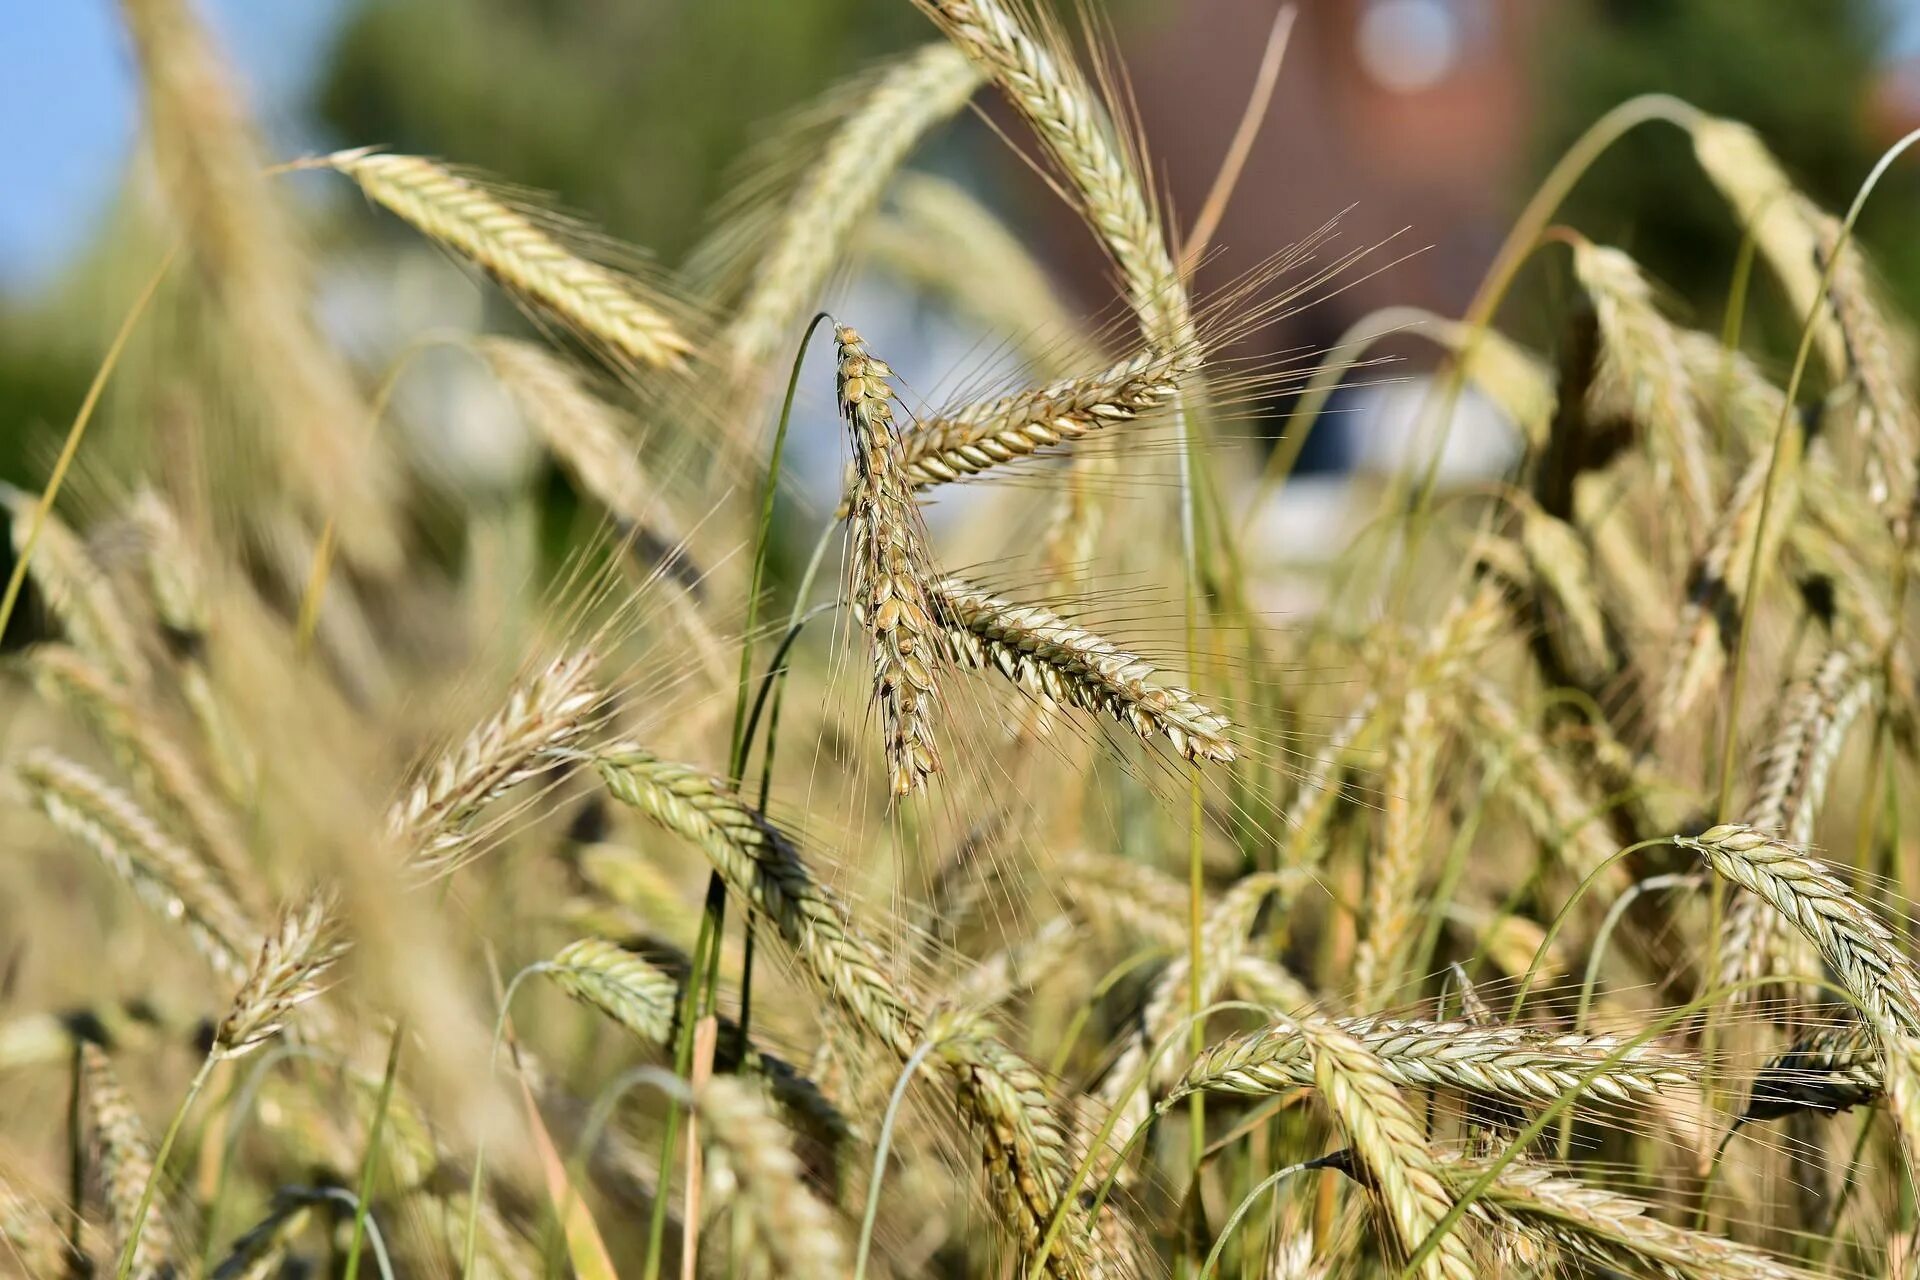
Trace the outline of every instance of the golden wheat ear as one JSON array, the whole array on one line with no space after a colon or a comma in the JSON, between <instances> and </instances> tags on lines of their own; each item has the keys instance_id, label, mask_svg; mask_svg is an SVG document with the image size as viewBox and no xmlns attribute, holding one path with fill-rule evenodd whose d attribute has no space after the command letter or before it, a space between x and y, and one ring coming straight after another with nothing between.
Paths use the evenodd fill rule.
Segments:
<instances>
[{"instance_id":1,"label":"golden wheat ear","mask_svg":"<svg viewBox=\"0 0 1920 1280\"><path fill-rule=\"evenodd\" d=\"M603 345L618 357L646 367L682 370L696 349L691 341L657 303L643 296L639 283L570 251L556 237L476 181L430 159L360 149L334 153L310 163L339 171L357 183L367 196L429 236L483 268L501 284L556 315L581 334Z\"/></svg>"},{"instance_id":2,"label":"golden wheat ear","mask_svg":"<svg viewBox=\"0 0 1920 1280\"><path fill-rule=\"evenodd\" d=\"M942 659L941 638L929 599L933 561L901 457L887 364L871 355L857 330L836 326L837 384L841 412L848 424L856 480L848 508L850 574L848 588L854 613L867 632L874 673L873 696L881 714L891 792L898 797L920 789L941 766L932 728L938 702L937 671Z\"/></svg>"}]
</instances>

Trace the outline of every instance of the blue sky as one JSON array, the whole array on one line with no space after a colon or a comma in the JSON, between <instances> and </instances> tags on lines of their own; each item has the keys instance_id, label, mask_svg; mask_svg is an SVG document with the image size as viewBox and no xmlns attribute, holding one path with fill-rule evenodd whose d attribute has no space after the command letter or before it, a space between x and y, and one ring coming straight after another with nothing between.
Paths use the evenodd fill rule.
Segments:
<instances>
[{"instance_id":1,"label":"blue sky","mask_svg":"<svg viewBox=\"0 0 1920 1280\"><path fill-rule=\"evenodd\" d=\"M0 0L0 157L5 157L6 185L0 192L0 290L29 289L50 279L88 237L113 190L134 139L137 87L115 0ZM280 138L291 134L296 113L347 0L201 0L199 8L213 25L233 64L245 69L246 88L257 113Z\"/></svg>"},{"instance_id":2,"label":"blue sky","mask_svg":"<svg viewBox=\"0 0 1920 1280\"><path fill-rule=\"evenodd\" d=\"M30 290L50 279L87 238L113 190L133 141L136 112L134 73L114 0L0 0L0 156L5 158L6 185L0 192L0 291ZM255 111L284 149L299 146L297 112L349 0L199 0L235 66L243 68ZM1920 53L1920 0L1886 0L1896 19L1895 57Z\"/></svg>"}]
</instances>

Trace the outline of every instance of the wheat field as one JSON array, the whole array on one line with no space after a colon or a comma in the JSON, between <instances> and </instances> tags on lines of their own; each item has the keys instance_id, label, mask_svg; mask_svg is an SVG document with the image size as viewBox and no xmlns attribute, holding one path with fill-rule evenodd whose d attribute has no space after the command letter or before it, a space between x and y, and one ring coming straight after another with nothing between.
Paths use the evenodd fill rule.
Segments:
<instances>
[{"instance_id":1,"label":"wheat field","mask_svg":"<svg viewBox=\"0 0 1920 1280\"><path fill-rule=\"evenodd\" d=\"M1920 487L1915 339L1852 230L1889 156L1838 212L1804 196L1755 131L1663 95L1632 99L1594 123L1525 207L1463 316L1390 309L1308 358L1248 357L1242 339L1394 257L1329 229L1215 291L1193 288L1208 236L1172 225L1108 54L1017 0L923 0L925 46L824 91L780 166L729 200L684 268L652 266L499 176L375 147L269 156L225 66L184 0L123 0L143 93L146 220L119 332L35 492L2 492L12 547L0 626L34 624L5 673L0 1013L0 1270L30 1276L1116 1277L1773 1279L1920 1275L1920 997L1915 656L1909 643ZM1559 217L1588 166L1632 131L1678 131L1765 288L1732 290L1718 331L1688 326L1632 254ZM1354 482L1360 531L1324 560L1255 535L1335 387L1395 334L1438 345L1415 446L1391 473ZM314 278L335 245L311 236L294 193L318 188L431 245L503 306L487 328L420 330L380 369L354 358L317 319ZM1033 160L1106 257L1114 304L1085 315L1054 288L1038 255L960 184L912 169L923 139L977 105ZM987 321L1003 358L991 369L897 371L884 318L858 315L848 269L880 260ZM427 356L458 362L555 477L494 486L458 443L470 400L435 406L456 442L427 466L390 421ZM1483 485L1446 485L1437 459L1466 396L1513 424L1515 461ZM1522 271L1559 281L1563 340L1541 353L1502 332L1503 307ZM811 501L788 472L810 418L795 405L837 408L838 502ZM1743 349L1741 319L1767 307L1798 342L1785 362ZM1283 442L1264 453L1247 421L1276 395L1290 406Z\"/></svg>"}]
</instances>

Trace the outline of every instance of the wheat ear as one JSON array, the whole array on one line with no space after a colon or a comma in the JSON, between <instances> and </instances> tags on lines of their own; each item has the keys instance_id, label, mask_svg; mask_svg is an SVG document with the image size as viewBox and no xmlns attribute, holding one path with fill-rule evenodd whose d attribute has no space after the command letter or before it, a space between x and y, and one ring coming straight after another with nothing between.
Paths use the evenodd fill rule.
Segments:
<instances>
[{"instance_id":1,"label":"wheat ear","mask_svg":"<svg viewBox=\"0 0 1920 1280\"><path fill-rule=\"evenodd\" d=\"M185 927L196 948L219 975L239 985L248 980L248 960L260 935L206 863L171 838L126 794L85 768L48 750L33 750L14 763L14 773L55 826L89 847L157 913Z\"/></svg>"},{"instance_id":2,"label":"wheat ear","mask_svg":"<svg viewBox=\"0 0 1920 1280\"><path fill-rule=\"evenodd\" d=\"M1832 258L1829 297L1844 343L1849 365L1857 381L1869 455L1869 487L1903 537L1916 498L1915 457L1920 448L1920 415L1909 392L1912 358L1911 343L1896 333L1878 302L1860 248L1850 242L1835 253L1839 227L1824 217L1821 226L1821 259Z\"/></svg>"},{"instance_id":3,"label":"wheat ear","mask_svg":"<svg viewBox=\"0 0 1920 1280\"><path fill-rule=\"evenodd\" d=\"M1479 1215L1593 1265L1627 1274L1663 1276L1676 1280L1807 1280L1807 1274L1757 1250L1716 1235L1673 1225L1656 1217L1653 1205L1537 1168L1508 1168L1500 1172L1475 1203ZM1458 1192L1475 1183L1481 1166L1467 1161L1443 1161L1439 1167L1446 1182Z\"/></svg>"},{"instance_id":4,"label":"wheat ear","mask_svg":"<svg viewBox=\"0 0 1920 1280\"><path fill-rule=\"evenodd\" d=\"M1884 1040L1892 1036L1910 1037L1920 1030L1920 974L1890 929L1857 899L1833 871L1799 846L1741 825L1718 825L1695 837L1675 837L1675 843L1698 854L1716 874L1757 895L1785 917L1809 941L1861 1007L1876 1033Z\"/></svg>"},{"instance_id":5,"label":"wheat ear","mask_svg":"<svg viewBox=\"0 0 1920 1280\"><path fill-rule=\"evenodd\" d=\"M891 979L884 952L858 929L848 909L817 882L792 845L759 813L710 775L662 760L641 748L619 744L599 752L597 766L612 795L700 847L731 890L758 909L819 985L876 1040L904 1062L915 1054L927 1034L918 997ZM1044 1082L1025 1062L972 1023L944 1036L940 1056L953 1081L960 1112L983 1138L990 1177L998 1189L1003 1214L1027 1248L1036 1245L1071 1174L1065 1142ZM1067 1229L1048 1258L1049 1271L1065 1280L1083 1275L1087 1264L1083 1215L1069 1205Z\"/></svg>"},{"instance_id":6,"label":"wheat ear","mask_svg":"<svg viewBox=\"0 0 1920 1280\"><path fill-rule=\"evenodd\" d=\"M73 645L105 668L115 679L138 689L150 683L151 671L133 625L124 612L114 588L77 535L51 511L47 512L28 567L32 582ZM25 544L40 498L0 482L0 502L6 509L14 555L26 554Z\"/></svg>"},{"instance_id":7,"label":"wheat ear","mask_svg":"<svg viewBox=\"0 0 1920 1280\"><path fill-rule=\"evenodd\" d=\"M104 1050L90 1041L80 1044L81 1088L84 1109L93 1135L92 1144L118 1253L126 1253L127 1238L139 1221L139 1237L132 1251L130 1276L138 1280L166 1280L176 1274L175 1246L164 1202L157 1199L141 1223L140 1216L147 1187L156 1175L153 1146L145 1126L120 1083Z\"/></svg>"},{"instance_id":8,"label":"wheat ear","mask_svg":"<svg viewBox=\"0 0 1920 1280\"><path fill-rule=\"evenodd\" d=\"M1854 721L1871 700L1874 689L1866 654L1850 645L1830 650L1810 677L1790 688L1783 700L1780 730L1760 755L1761 776L1750 809L1753 828L1773 832L1796 845L1810 844L1832 767ZM1772 972L1785 976L1795 966L1780 952L1785 919L1758 895L1742 893L1731 904L1718 947L1720 982L1728 987ZM1734 1006L1756 997L1752 989L1731 991L1726 1000Z\"/></svg>"},{"instance_id":9,"label":"wheat ear","mask_svg":"<svg viewBox=\"0 0 1920 1280\"><path fill-rule=\"evenodd\" d=\"M189 756L146 705L78 651L62 646L36 646L29 658L30 669L41 692L69 703L93 723L99 734L148 795L175 818L209 860L226 886L246 901L258 892L255 873L233 815L212 793Z\"/></svg>"},{"instance_id":10,"label":"wheat ear","mask_svg":"<svg viewBox=\"0 0 1920 1280\"><path fill-rule=\"evenodd\" d=\"M1303 1015L1295 1026L1309 1048L1315 1084L1377 1192L1395 1247L1405 1256L1422 1244L1450 1209L1452 1201L1440 1179L1419 1124L1379 1059L1349 1033L1318 1016ZM1431 1250L1419 1273L1426 1280L1472 1280L1476 1273L1465 1237L1452 1230Z\"/></svg>"},{"instance_id":11,"label":"wheat ear","mask_svg":"<svg viewBox=\"0 0 1920 1280\"><path fill-rule=\"evenodd\" d=\"M1078 68L1026 27L1013 8L999 0L918 0L921 5L968 58L990 75L1038 134L1078 194L1081 209L1100 238L1124 282L1126 294L1148 344L1165 355L1192 347L1195 335L1188 296L1139 173L1112 120Z\"/></svg>"},{"instance_id":12,"label":"wheat ear","mask_svg":"<svg viewBox=\"0 0 1920 1280\"><path fill-rule=\"evenodd\" d=\"M416 784L387 812L387 831L421 871L439 875L455 868L474 843L466 824L484 805L513 786L557 766L553 752L577 739L604 696L590 680L596 656L589 650L567 652L513 687L504 706L428 766Z\"/></svg>"},{"instance_id":13,"label":"wheat ear","mask_svg":"<svg viewBox=\"0 0 1920 1280\"><path fill-rule=\"evenodd\" d=\"M1742 1120L1766 1121L1807 1109L1834 1113L1878 1102L1884 1096L1885 1080L1879 1044L1871 1032L1858 1024L1820 1029L1797 1038L1783 1050L1768 1060L1755 1075Z\"/></svg>"},{"instance_id":14,"label":"wheat ear","mask_svg":"<svg viewBox=\"0 0 1920 1280\"><path fill-rule=\"evenodd\" d=\"M699 1133L710 1158L715 1200L730 1199L734 1213L748 1223L749 1248L766 1259L770 1274L802 1280L843 1280L848 1273L846 1252L831 1210L809 1188L787 1133L751 1089L731 1077L715 1076L707 1080L696 1097L695 1110L700 1119Z\"/></svg>"},{"instance_id":15,"label":"wheat ear","mask_svg":"<svg viewBox=\"0 0 1920 1280\"><path fill-rule=\"evenodd\" d=\"M636 283L606 268L575 255L541 227L476 183L429 159L353 149L325 156L316 163L348 175L371 198L433 239L463 254L506 286L545 307L619 355L646 366L682 369L695 349L676 323L639 293Z\"/></svg>"},{"instance_id":16,"label":"wheat ear","mask_svg":"<svg viewBox=\"0 0 1920 1280\"><path fill-rule=\"evenodd\" d=\"M215 1031L213 1053L220 1058L241 1058L280 1033L294 1013L323 992L318 980L346 950L337 937L333 902L325 896L317 896L284 914L263 942L249 974Z\"/></svg>"},{"instance_id":17,"label":"wheat ear","mask_svg":"<svg viewBox=\"0 0 1920 1280\"><path fill-rule=\"evenodd\" d=\"M919 789L940 766L932 728L938 697L935 672L940 659L940 636L928 601L932 562L920 516L900 463L888 366L870 354L858 333L847 326L836 326L837 384L841 411L849 426L857 480L848 513L851 569L849 587L855 613L867 631L873 663L874 695L882 716L891 792L898 797Z\"/></svg>"},{"instance_id":18,"label":"wheat ear","mask_svg":"<svg viewBox=\"0 0 1920 1280\"><path fill-rule=\"evenodd\" d=\"M1184 377L1201 367L1197 350L1161 354L1151 348L1098 373L1065 380L967 406L954 412L929 417L902 438L902 462L914 486L926 487L966 478L1133 420L1166 404L1180 387Z\"/></svg>"},{"instance_id":19,"label":"wheat ear","mask_svg":"<svg viewBox=\"0 0 1920 1280\"><path fill-rule=\"evenodd\" d=\"M1570 1091L1583 1090L1604 1101L1623 1102L1691 1087L1699 1071L1694 1060L1648 1047L1631 1048L1606 1067L1600 1065L1626 1043L1623 1037L1600 1034L1559 1033L1514 1026L1480 1026L1471 1021L1370 1018L1340 1019L1334 1024L1372 1054L1387 1077L1400 1087L1447 1087L1520 1101L1547 1103ZM1232 1037L1207 1048L1170 1092L1171 1099L1204 1089L1264 1096L1313 1083L1312 1045L1295 1022L1286 1020Z\"/></svg>"},{"instance_id":20,"label":"wheat ear","mask_svg":"<svg viewBox=\"0 0 1920 1280\"><path fill-rule=\"evenodd\" d=\"M791 343L807 308L813 305L861 221L871 210L907 155L928 131L961 110L981 83L981 75L951 44L928 44L884 69L841 123L782 210L772 242L759 258L747 293L725 332L724 341L733 370L740 376L759 369Z\"/></svg>"},{"instance_id":21,"label":"wheat ear","mask_svg":"<svg viewBox=\"0 0 1920 1280\"><path fill-rule=\"evenodd\" d=\"M1600 413L1620 415L1643 429L1653 457L1675 480L1695 533L1706 528L1717 506L1706 436L1675 330L1654 304L1652 288L1632 259L1620 251L1579 240L1574 248L1575 271L1596 309L1602 344L1600 365L1591 394Z\"/></svg>"},{"instance_id":22,"label":"wheat ear","mask_svg":"<svg viewBox=\"0 0 1920 1280\"><path fill-rule=\"evenodd\" d=\"M1367 869L1367 930L1355 957L1354 980L1362 1008L1376 1008L1397 973L1402 952L1418 918L1419 886L1423 871L1427 825L1439 756L1445 740L1444 730L1425 691L1411 688L1402 700L1398 722L1388 750L1380 844Z\"/></svg>"},{"instance_id":23,"label":"wheat ear","mask_svg":"<svg viewBox=\"0 0 1920 1280\"><path fill-rule=\"evenodd\" d=\"M1159 680L1152 663L1040 606L1017 604L992 595L951 574L940 579L928 594L936 621L943 626L947 648L958 664L976 669L996 668L1034 697L1056 706L1076 705L1108 715L1144 738L1162 735L1186 758L1226 763L1235 759L1230 722L1201 702L1190 690Z\"/></svg>"}]
</instances>

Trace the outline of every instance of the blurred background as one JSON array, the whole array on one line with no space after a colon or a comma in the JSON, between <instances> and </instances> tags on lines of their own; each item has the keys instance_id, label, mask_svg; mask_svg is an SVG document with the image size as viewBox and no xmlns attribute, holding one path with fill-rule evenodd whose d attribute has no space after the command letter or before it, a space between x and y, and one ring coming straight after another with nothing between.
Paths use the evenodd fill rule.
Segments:
<instances>
[{"instance_id":1,"label":"blurred background","mask_svg":"<svg viewBox=\"0 0 1920 1280\"><path fill-rule=\"evenodd\" d=\"M1920 121L1920 0L1303 0L1273 106L1199 282L1216 289L1338 214L1342 250L1396 237L1372 262L1395 264L1254 335L1256 352L1328 347L1360 317L1391 303L1459 315L1515 213L1553 158L1603 110L1636 93L1658 89L1755 126L1801 186L1829 208L1843 207L1880 149ZM872 60L933 37L908 0L584 0L202 0L276 154L373 143L446 158L542 191L673 269L697 246L746 149L783 117ZM36 484L154 247L130 232L140 197L137 81L116 7L107 0L1 0L0 152L9 162L0 207L0 479ZM1265 0L1115 0L1092 17L1111 30L1167 200L1183 224L1198 212L1248 94L1275 9ZM1657 276L1681 317L1712 330L1739 250L1731 222L1674 130L1644 129L1610 152L1581 185L1566 219L1630 251ZM370 213L343 183L293 181L321 237L325 321L372 378L412 329L483 324L481 294L421 239ZM983 94L984 108L931 138L913 166L962 177L1038 249L1068 295L1096 313L1113 299L1093 242L994 131L1007 117ZM1432 348L1395 339L1387 348L1406 360L1391 376L1358 378L1300 463L1306 475L1341 475L1393 443ZM862 268L840 283L904 369L964 364L981 338L884 273ZM1861 233L1908 307L1920 302L1920 244L1911 234L1920 194L1910 166L1883 186ZM1540 316L1564 313L1564 268L1531 271L1503 316L1506 330L1547 349L1558 337ZM1465 471L1498 469L1498 427L1456 436ZM1250 431L1270 439L1283 429L1285 403L1249 405ZM1791 338L1757 321L1748 341L1763 359ZM837 465L825 449L807 468L830 489Z\"/></svg>"}]
</instances>

